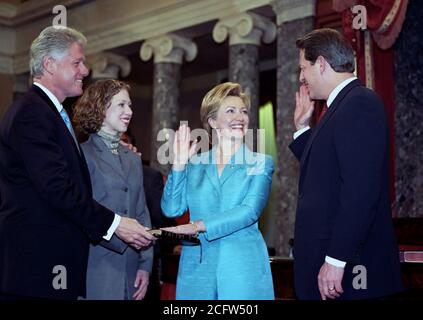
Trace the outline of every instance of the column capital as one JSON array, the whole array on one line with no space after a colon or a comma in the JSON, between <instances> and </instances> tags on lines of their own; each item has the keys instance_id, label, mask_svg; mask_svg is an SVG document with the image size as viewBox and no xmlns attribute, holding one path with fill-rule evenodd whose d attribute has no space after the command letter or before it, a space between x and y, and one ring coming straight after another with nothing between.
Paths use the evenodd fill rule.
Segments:
<instances>
[{"instance_id":1,"label":"column capital","mask_svg":"<svg viewBox=\"0 0 423 320\"><path fill-rule=\"evenodd\" d=\"M277 24L280 25L283 23L312 16L315 16L316 8L316 0L272 0L270 3L273 9L277 16Z\"/></svg>"},{"instance_id":2,"label":"column capital","mask_svg":"<svg viewBox=\"0 0 423 320\"><path fill-rule=\"evenodd\" d=\"M87 59L87 61L90 66L92 70L92 79L119 79L119 72L121 77L125 77L128 76L131 70L131 64L128 58L113 53L107 52L101 52L96 54L90 55Z\"/></svg>"},{"instance_id":3,"label":"column capital","mask_svg":"<svg viewBox=\"0 0 423 320\"><path fill-rule=\"evenodd\" d=\"M226 40L229 34L229 45L242 44L247 44L260 45L262 40L265 43L270 43L276 38L276 25L268 19L259 15L252 13L243 13L241 14L221 19L215 26L213 30L213 38L216 42L220 43Z\"/></svg>"},{"instance_id":4,"label":"column capital","mask_svg":"<svg viewBox=\"0 0 423 320\"><path fill-rule=\"evenodd\" d=\"M175 34L166 34L146 40L142 45L140 51L140 56L143 61L147 61L154 55L154 63L169 62L178 64L182 64L184 55L186 61L191 61L197 56L197 46L192 40Z\"/></svg>"}]
</instances>

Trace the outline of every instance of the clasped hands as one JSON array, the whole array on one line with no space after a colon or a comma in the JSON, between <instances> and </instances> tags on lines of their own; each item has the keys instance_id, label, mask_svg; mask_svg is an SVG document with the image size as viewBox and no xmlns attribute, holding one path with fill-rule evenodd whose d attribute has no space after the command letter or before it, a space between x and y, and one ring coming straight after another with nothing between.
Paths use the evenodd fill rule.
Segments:
<instances>
[{"instance_id":1,"label":"clasped hands","mask_svg":"<svg viewBox=\"0 0 423 320\"><path fill-rule=\"evenodd\" d=\"M121 217L121 220L116 230L115 229L115 234L122 240L137 249L142 249L140 248L146 247L150 245L152 241L157 240L157 239L149 233L147 228L139 224L137 220L131 218Z\"/></svg>"},{"instance_id":2,"label":"clasped hands","mask_svg":"<svg viewBox=\"0 0 423 320\"><path fill-rule=\"evenodd\" d=\"M191 143L190 129L186 124L182 124L176 132L173 144L173 152L174 156L173 167L176 170L183 170L191 157L195 154L197 150L196 151L197 142L196 140Z\"/></svg>"}]
</instances>

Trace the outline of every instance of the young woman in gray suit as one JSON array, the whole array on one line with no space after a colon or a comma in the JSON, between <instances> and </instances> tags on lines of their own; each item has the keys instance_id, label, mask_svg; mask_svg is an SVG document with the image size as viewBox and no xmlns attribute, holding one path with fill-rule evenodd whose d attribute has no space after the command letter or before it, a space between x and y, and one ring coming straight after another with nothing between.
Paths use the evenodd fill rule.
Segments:
<instances>
[{"instance_id":1,"label":"young woman in gray suit","mask_svg":"<svg viewBox=\"0 0 423 320\"><path fill-rule=\"evenodd\" d=\"M77 102L75 108L74 120L83 131L89 135L89 139L81 145L85 155L91 178L94 198L101 204L115 212L119 212L122 216L134 218L147 227L151 227L150 217L146 207L143 183L143 171L140 157L119 143L121 134L126 131L132 117L131 102L129 95L129 86L121 81L113 80L102 80L91 84ZM144 298L149 282L149 274L152 268L153 254L152 247L142 251L138 251L129 246L114 235L110 241L103 241L98 245L90 247L87 274L87 299L140 300Z\"/></svg>"}]
</instances>

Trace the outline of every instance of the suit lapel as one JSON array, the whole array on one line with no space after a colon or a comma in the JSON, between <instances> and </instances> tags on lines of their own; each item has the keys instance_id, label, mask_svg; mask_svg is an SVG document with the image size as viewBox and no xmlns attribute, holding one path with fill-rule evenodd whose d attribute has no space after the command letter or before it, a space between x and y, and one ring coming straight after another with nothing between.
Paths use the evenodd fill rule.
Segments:
<instances>
[{"instance_id":1,"label":"suit lapel","mask_svg":"<svg viewBox=\"0 0 423 320\"><path fill-rule=\"evenodd\" d=\"M214 146L210 151L204 154L201 159L202 163L206 163L203 166L205 172L212 185L216 190L216 191L220 193L220 189L219 180L216 163L215 158L216 151Z\"/></svg>"},{"instance_id":2,"label":"suit lapel","mask_svg":"<svg viewBox=\"0 0 423 320\"><path fill-rule=\"evenodd\" d=\"M232 157L230 161L225 167L220 178L220 185L223 185L235 172L244 167L245 167L246 159L248 155L249 150L244 146L246 145L242 145L239 149Z\"/></svg>"},{"instance_id":3,"label":"suit lapel","mask_svg":"<svg viewBox=\"0 0 423 320\"><path fill-rule=\"evenodd\" d=\"M44 91L37 86L36 85L32 85L33 90L42 98L54 113L62 125L62 127L65 133L70 141L71 145L74 147L75 151L79 155L80 159L82 159L80 151L81 152L82 152L78 146L77 146L74 138L67 127L62 118L55 105L45 93Z\"/></svg>"},{"instance_id":4,"label":"suit lapel","mask_svg":"<svg viewBox=\"0 0 423 320\"><path fill-rule=\"evenodd\" d=\"M301 160L301 167L303 166L307 159L313 142L323 127L327 124L330 119L335 113L342 101L351 90L355 87L361 85L361 82L358 80L354 80L341 90L331 105L326 113L321 120L316 126L313 130L311 135L304 150Z\"/></svg>"},{"instance_id":5,"label":"suit lapel","mask_svg":"<svg viewBox=\"0 0 423 320\"><path fill-rule=\"evenodd\" d=\"M129 174L130 174L132 170L131 169L132 164L131 159L129 152L133 152L128 149L128 148L121 145L118 148L119 153L121 161L121 169L122 177L124 177L125 182L129 180ZM141 158L139 160L141 163Z\"/></svg>"},{"instance_id":6,"label":"suit lapel","mask_svg":"<svg viewBox=\"0 0 423 320\"><path fill-rule=\"evenodd\" d=\"M85 180L86 185L89 186L89 187L91 191L89 192L92 192L91 184L91 180L88 166L83 152L81 147L80 152L80 159L81 159L80 163L82 168L83 174L83 176Z\"/></svg>"}]
</instances>

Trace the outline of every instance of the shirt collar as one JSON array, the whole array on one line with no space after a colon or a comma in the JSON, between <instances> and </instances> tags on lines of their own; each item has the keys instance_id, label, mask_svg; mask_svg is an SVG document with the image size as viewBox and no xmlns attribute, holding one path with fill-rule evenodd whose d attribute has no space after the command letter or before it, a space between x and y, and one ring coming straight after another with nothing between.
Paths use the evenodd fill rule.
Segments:
<instances>
[{"instance_id":1,"label":"shirt collar","mask_svg":"<svg viewBox=\"0 0 423 320\"><path fill-rule=\"evenodd\" d=\"M51 91L41 84L37 82L33 82L34 85L39 87L49 98L53 103L57 109L59 113L62 111L63 107L62 105L56 97Z\"/></svg>"},{"instance_id":2,"label":"shirt collar","mask_svg":"<svg viewBox=\"0 0 423 320\"><path fill-rule=\"evenodd\" d=\"M352 77L347 79L342 82L337 86L335 88L330 94L328 98L326 103L328 108L330 106L342 89L346 86L351 82L357 79L358 78L354 76Z\"/></svg>"}]
</instances>

